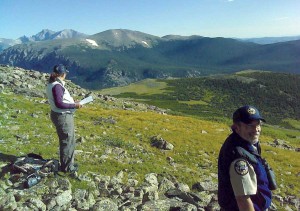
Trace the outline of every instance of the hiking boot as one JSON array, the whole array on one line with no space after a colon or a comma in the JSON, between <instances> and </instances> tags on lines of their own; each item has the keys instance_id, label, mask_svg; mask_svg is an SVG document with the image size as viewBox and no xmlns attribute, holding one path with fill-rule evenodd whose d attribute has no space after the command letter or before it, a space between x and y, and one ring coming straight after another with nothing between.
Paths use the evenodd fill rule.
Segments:
<instances>
[{"instance_id":1,"label":"hiking boot","mask_svg":"<svg viewBox=\"0 0 300 211\"><path fill-rule=\"evenodd\" d=\"M78 168L78 164L76 163L75 163L66 170L60 170L65 173L70 173L77 172L79 167Z\"/></svg>"},{"instance_id":2,"label":"hiking boot","mask_svg":"<svg viewBox=\"0 0 300 211\"><path fill-rule=\"evenodd\" d=\"M76 163L75 163L70 167L69 172L72 173L77 172L79 168L78 164Z\"/></svg>"}]
</instances>

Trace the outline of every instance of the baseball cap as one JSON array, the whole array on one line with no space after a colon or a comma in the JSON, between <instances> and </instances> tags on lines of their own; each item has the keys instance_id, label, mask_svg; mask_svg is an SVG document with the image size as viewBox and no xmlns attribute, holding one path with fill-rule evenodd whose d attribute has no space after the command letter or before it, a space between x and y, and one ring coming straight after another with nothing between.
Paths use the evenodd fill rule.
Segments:
<instances>
[{"instance_id":1,"label":"baseball cap","mask_svg":"<svg viewBox=\"0 0 300 211\"><path fill-rule=\"evenodd\" d=\"M53 69L53 72L60 74L66 73L70 72L68 71L66 66L62 64L57 64L59 65L55 65Z\"/></svg>"},{"instance_id":2,"label":"baseball cap","mask_svg":"<svg viewBox=\"0 0 300 211\"><path fill-rule=\"evenodd\" d=\"M233 120L234 122L238 122L240 121L246 124L248 124L252 122L250 121L256 120L260 120L264 122L266 122L264 118L260 115L259 111L254 107L249 105L247 105L242 107L241 107L236 110L233 114Z\"/></svg>"}]
</instances>

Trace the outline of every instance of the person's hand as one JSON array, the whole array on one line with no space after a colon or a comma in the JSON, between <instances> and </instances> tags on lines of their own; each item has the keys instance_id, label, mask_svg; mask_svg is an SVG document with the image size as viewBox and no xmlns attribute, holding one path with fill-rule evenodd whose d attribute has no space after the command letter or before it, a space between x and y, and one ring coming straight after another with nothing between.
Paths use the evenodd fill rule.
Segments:
<instances>
[{"instance_id":1,"label":"person's hand","mask_svg":"<svg viewBox=\"0 0 300 211\"><path fill-rule=\"evenodd\" d=\"M82 105L79 103L75 103L75 108L77 109L82 108Z\"/></svg>"}]
</instances>

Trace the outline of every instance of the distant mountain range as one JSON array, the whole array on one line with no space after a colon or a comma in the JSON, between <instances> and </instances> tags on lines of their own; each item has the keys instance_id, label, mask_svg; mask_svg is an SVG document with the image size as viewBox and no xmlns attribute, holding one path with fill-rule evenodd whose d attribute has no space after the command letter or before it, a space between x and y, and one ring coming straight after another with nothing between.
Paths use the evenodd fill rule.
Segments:
<instances>
[{"instance_id":1,"label":"distant mountain range","mask_svg":"<svg viewBox=\"0 0 300 211\"><path fill-rule=\"evenodd\" d=\"M14 45L34 41L42 41L59 39L78 38L82 38L91 36L71 29L65 29L57 32L47 29L43 29L43 30L35 35L33 35L29 37L25 36L25 35L15 40L16 39L4 38L0 38L0 52L5 49ZM259 44L270 44L274 43L291 41L300 39L300 35L298 36L293 36L273 37L269 37L249 38L245 38L243 39L235 38L242 41L250 42L253 42ZM167 35L163 37L162 38L170 40L177 40L182 39L180 40L191 39L192 37L197 38L201 37L197 35L189 36L171 35Z\"/></svg>"},{"instance_id":2,"label":"distant mountain range","mask_svg":"<svg viewBox=\"0 0 300 211\"><path fill-rule=\"evenodd\" d=\"M187 36L171 35L160 37L136 31L120 29L113 29L89 36L72 30L65 30L58 32L44 30L35 36L19 38L16 44L0 52L0 63L46 72L50 72L54 64L61 63L68 65L71 71L69 77L76 83L86 88L95 89L114 86L119 86L147 78L192 77L212 74L229 73L247 69L255 69L296 73L300 73L300 40L281 42L264 45L245 40L225 38L211 38L199 36Z\"/></svg>"},{"instance_id":3,"label":"distant mountain range","mask_svg":"<svg viewBox=\"0 0 300 211\"><path fill-rule=\"evenodd\" d=\"M51 30L45 29L43 29L43 30L35 35L29 37L25 36L25 35L15 40L13 39L4 38L0 38L0 52L5 49L12 46L29 42L38 41L44 41L48 40L63 39L76 38L87 37L88 35L81 33L71 29L67 29L60 31L56 32Z\"/></svg>"},{"instance_id":4,"label":"distant mountain range","mask_svg":"<svg viewBox=\"0 0 300 211\"><path fill-rule=\"evenodd\" d=\"M253 38L241 39L241 40L249 42L253 42L259 44L271 44L281 42L285 42L297 40L300 40L300 36L287 36L283 37L269 37Z\"/></svg>"}]
</instances>

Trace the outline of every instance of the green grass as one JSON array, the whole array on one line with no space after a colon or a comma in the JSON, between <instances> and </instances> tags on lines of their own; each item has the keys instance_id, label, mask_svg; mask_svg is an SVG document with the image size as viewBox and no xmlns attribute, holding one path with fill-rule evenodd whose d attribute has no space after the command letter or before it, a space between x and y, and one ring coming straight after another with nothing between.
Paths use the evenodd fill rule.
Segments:
<instances>
[{"instance_id":1,"label":"green grass","mask_svg":"<svg viewBox=\"0 0 300 211\"><path fill-rule=\"evenodd\" d=\"M139 94L151 95L154 94L161 94L167 91L163 90L167 87L167 83L153 79L146 79L135 83L133 83L127 86L117 87L105 89L98 91L103 94L113 95L117 95L123 93L130 92L128 93L133 92Z\"/></svg>"},{"instance_id":2,"label":"green grass","mask_svg":"<svg viewBox=\"0 0 300 211\"><path fill-rule=\"evenodd\" d=\"M204 101L200 100L196 101L197 100L192 100L188 101L178 101L179 103L191 105L208 105L208 103Z\"/></svg>"},{"instance_id":3,"label":"green grass","mask_svg":"<svg viewBox=\"0 0 300 211\"><path fill-rule=\"evenodd\" d=\"M284 119L283 122L287 123L289 125L293 128L300 130L300 121L299 120L289 119Z\"/></svg>"}]
</instances>

